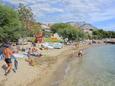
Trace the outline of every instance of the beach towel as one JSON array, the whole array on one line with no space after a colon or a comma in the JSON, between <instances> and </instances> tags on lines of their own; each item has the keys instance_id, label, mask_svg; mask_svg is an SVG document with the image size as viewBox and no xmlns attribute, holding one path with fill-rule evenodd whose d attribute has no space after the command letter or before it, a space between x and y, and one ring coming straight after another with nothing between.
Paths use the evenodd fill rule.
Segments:
<instances>
[{"instance_id":1,"label":"beach towel","mask_svg":"<svg viewBox=\"0 0 115 86\"><path fill-rule=\"evenodd\" d=\"M27 53L22 54L24 53L14 53L13 56L17 58L28 58Z\"/></svg>"}]
</instances>

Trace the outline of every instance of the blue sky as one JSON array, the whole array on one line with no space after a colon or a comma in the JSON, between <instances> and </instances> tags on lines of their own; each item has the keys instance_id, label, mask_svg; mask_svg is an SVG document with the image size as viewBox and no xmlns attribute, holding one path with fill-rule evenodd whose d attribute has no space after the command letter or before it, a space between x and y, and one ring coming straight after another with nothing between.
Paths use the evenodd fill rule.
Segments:
<instances>
[{"instance_id":1,"label":"blue sky","mask_svg":"<svg viewBox=\"0 0 115 86\"><path fill-rule=\"evenodd\" d=\"M80 21L84 21L92 24L98 28L101 28L105 30L114 30L115 32L115 4L114 6L115 0L0 0L4 4L12 6L14 8L16 8L20 2L26 5L27 6L31 7L37 21L45 23L64 22L74 21L75 22Z\"/></svg>"}]
</instances>

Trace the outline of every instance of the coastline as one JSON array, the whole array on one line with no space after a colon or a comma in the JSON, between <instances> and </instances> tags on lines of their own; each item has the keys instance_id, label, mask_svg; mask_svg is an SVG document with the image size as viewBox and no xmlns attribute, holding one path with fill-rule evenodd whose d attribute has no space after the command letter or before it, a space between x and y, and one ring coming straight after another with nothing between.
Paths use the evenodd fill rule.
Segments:
<instances>
[{"instance_id":1,"label":"coastline","mask_svg":"<svg viewBox=\"0 0 115 86\"><path fill-rule=\"evenodd\" d=\"M63 78L63 75L60 75L58 76L59 75L55 76L55 74L59 73L57 74L61 74L62 73L63 74L64 72L64 68L65 68L68 61L74 59L72 58L76 56L78 59L79 57L77 57L77 54L80 49L81 51L81 49L84 50L90 47L93 47L95 45L83 45L79 47L79 49L75 48L71 48L71 50L70 50L63 51L67 53L60 54L57 58L59 59L55 62L57 63L52 64L49 68L48 66L47 69L39 75L41 75L42 76L36 79L32 81L34 82L29 83L27 86L39 86L37 85L42 86L47 86L45 85L50 86L52 86L50 85L53 77L54 80L55 79L59 79ZM53 86L55 86L55 85L51 85ZM60 71L57 71L58 70ZM61 73L60 72L61 70Z\"/></svg>"},{"instance_id":2,"label":"coastline","mask_svg":"<svg viewBox=\"0 0 115 86\"><path fill-rule=\"evenodd\" d=\"M76 55L80 49L84 50L90 47L96 46L100 46L98 45L81 45L79 49L75 47L72 45L68 46L65 46L65 47L61 49L57 49L53 50L43 51L42 53L46 55L45 57L40 57L42 58L36 59L38 60L37 65L33 66L29 66L29 64L24 60L26 59L19 59L19 67L18 71L14 74L15 73L11 73L8 77L6 77L3 75L3 71L4 70L0 71L0 77L1 75L0 82L0 86L10 86L8 85L15 86L39 86L37 85L41 86L45 86L50 83L50 79L53 77L54 79L54 76L52 76L56 73L54 72L59 72L55 70L62 70L63 73L63 68L67 65L63 65L68 62L66 61L73 59L70 57L75 57L72 55ZM59 76L58 78L60 78Z\"/></svg>"},{"instance_id":3,"label":"coastline","mask_svg":"<svg viewBox=\"0 0 115 86\"><path fill-rule=\"evenodd\" d=\"M37 86L37 85L41 86L45 86L45 84L46 84L50 81L48 81L52 75L55 71L55 69L56 71L58 67L60 70L60 67L59 66L63 64L63 62L67 60L68 58L72 56L72 50L67 50L63 52L66 52L66 54L64 53L60 54L57 58L56 63L52 64L48 67L39 75L42 75L38 78L34 80L32 80L34 81L30 83L26 86Z\"/></svg>"}]
</instances>

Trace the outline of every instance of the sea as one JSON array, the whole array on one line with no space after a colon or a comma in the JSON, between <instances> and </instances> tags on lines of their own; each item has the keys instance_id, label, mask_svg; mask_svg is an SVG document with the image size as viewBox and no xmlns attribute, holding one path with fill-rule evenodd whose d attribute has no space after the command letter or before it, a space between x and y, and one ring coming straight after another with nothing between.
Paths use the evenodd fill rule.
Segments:
<instances>
[{"instance_id":1,"label":"sea","mask_svg":"<svg viewBox=\"0 0 115 86\"><path fill-rule=\"evenodd\" d=\"M115 86L115 45L102 45L104 46L93 47L89 48L84 51L84 56L80 57L81 58L77 57L76 57L72 60L67 63L65 68L62 70L64 70L63 77L61 73L61 78L56 79L52 80L50 85L48 86ZM55 78L56 76L57 75L59 75L56 77L59 77L60 74L57 74L55 73ZM60 71L60 68L57 70ZM59 79L61 80L58 80Z\"/></svg>"}]
</instances>

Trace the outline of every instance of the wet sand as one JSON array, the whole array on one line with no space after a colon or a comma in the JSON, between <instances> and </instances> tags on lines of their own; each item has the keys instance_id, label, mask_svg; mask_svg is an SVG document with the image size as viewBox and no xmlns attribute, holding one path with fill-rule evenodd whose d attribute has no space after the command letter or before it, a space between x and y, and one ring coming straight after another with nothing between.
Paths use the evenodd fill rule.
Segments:
<instances>
[{"instance_id":1,"label":"wet sand","mask_svg":"<svg viewBox=\"0 0 115 86\"><path fill-rule=\"evenodd\" d=\"M61 54L58 56L58 59L55 64L53 64L49 67L48 68L45 73L41 74L42 75L41 78L36 79L31 83L27 86L59 86L59 85L62 79L63 81L64 77L65 74L68 70L67 66L70 61L71 63L71 60L75 60L74 59L79 61L79 57L77 57L77 54L79 50L74 48L75 49L72 49L65 51ZM91 46L86 46L86 45L79 48L80 49L85 49Z\"/></svg>"}]
</instances>

